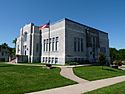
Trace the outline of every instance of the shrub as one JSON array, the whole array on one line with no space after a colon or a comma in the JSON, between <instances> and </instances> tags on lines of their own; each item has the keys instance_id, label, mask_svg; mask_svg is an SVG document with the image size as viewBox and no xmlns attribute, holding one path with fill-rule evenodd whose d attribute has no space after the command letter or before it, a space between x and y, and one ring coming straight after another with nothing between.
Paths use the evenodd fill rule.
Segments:
<instances>
[{"instance_id":1,"label":"shrub","mask_svg":"<svg viewBox=\"0 0 125 94\"><path fill-rule=\"evenodd\" d=\"M76 65L80 63L76 62L66 62L66 64L71 65Z\"/></svg>"},{"instance_id":2,"label":"shrub","mask_svg":"<svg viewBox=\"0 0 125 94\"><path fill-rule=\"evenodd\" d=\"M102 53L100 53L98 58L98 62L101 63L99 64L103 66L105 64L106 60L106 56Z\"/></svg>"},{"instance_id":3,"label":"shrub","mask_svg":"<svg viewBox=\"0 0 125 94\"><path fill-rule=\"evenodd\" d=\"M51 68L52 66L52 64L46 64L47 67Z\"/></svg>"}]
</instances>

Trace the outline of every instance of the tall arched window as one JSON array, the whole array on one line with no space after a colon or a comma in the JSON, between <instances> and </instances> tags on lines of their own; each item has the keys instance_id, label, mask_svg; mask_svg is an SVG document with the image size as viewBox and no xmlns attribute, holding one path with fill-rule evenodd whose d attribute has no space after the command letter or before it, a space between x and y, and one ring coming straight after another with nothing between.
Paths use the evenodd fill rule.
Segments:
<instances>
[{"instance_id":1,"label":"tall arched window","mask_svg":"<svg viewBox=\"0 0 125 94\"><path fill-rule=\"evenodd\" d=\"M58 37L56 37L55 49L55 51L58 51L58 45L59 47L58 41L59 43Z\"/></svg>"},{"instance_id":2,"label":"tall arched window","mask_svg":"<svg viewBox=\"0 0 125 94\"><path fill-rule=\"evenodd\" d=\"M25 32L24 35L24 41L27 41L27 32Z\"/></svg>"}]
</instances>

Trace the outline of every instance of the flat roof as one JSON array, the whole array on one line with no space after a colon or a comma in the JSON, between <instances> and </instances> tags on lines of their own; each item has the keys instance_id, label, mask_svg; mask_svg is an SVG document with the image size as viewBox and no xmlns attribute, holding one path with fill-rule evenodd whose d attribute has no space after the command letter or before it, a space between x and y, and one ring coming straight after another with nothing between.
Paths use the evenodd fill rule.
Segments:
<instances>
[{"instance_id":1,"label":"flat roof","mask_svg":"<svg viewBox=\"0 0 125 94\"><path fill-rule=\"evenodd\" d=\"M64 18L55 22L51 23L52 25L65 20L69 21L76 24L81 25L88 28L98 30L96 31L101 32L107 34L108 34L108 33L100 30L92 27L90 26L85 25L80 23L67 18Z\"/></svg>"}]
</instances>

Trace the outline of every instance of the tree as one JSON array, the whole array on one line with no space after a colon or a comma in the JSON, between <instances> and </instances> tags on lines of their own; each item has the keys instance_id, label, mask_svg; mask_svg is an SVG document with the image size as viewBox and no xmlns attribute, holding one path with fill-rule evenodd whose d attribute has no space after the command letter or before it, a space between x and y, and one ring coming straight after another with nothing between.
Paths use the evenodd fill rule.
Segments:
<instances>
[{"instance_id":1,"label":"tree","mask_svg":"<svg viewBox=\"0 0 125 94\"><path fill-rule=\"evenodd\" d=\"M115 48L110 48L110 57L111 63L118 58L118 50Z\"/></svg>"},{"instance_id":2,"label":"tree","mask_svg":"<svg viewBox=\"0 0 125 94\"><path fill-rule=\"evenodd\" d=\"M9 44L4 43L0 46L3 48L9 48L8 45Z\"/></svg>"},{"instance_id":3,"label":"tree","mask_svg":"<svg viewBox=\"0 0 125 94\"><path fill-rule=\"evenodd\" d=\"M15 48L9 48L9 50L11 54L11 55L15 55Z\"/></svg>"},{"instance_id":4,"label":"tree","mask_svg":"<svg viewBox=\"0 0 125 94\"><path fill-rule=\"evenodd\" d=\"M16 48L16 44L17 38L16 38L11 42L14 43L14 44Z\"/></svg>"},{"instance_id":5,"label":"tree","mask_svg":"<svg viewBox=\"0 0 125 94\"><path fill-rule=\"evenodd\" d=\"M98 61L100 64L101 66L102 64L102 70L103 68L104 63L105 65L106 58L104 54L102 53L100 53L99 56Z\"/></svg>"},{"instance_id":6,"label":"tree","mask_svg":"<svg viewBox=\"0 0 125 94\"><path fill-rule=\"evenodd\" d=\"M12 51L15 55L16 51L16 44L17 38L16 38L11 42L14 43L14 49L13 47Z\"/></svg>"},{"instance_id":7,"label":"tree","mask_svg":"<svg viewBox=\"0 0 125 94\"><path fill-rule=\"evenodd\" d=\"M121 61L125 60L125 49L121 49L117 50L116 48L110 48L110 59L112 64L114 60L115 62L116 60Z\"/></svg>"},{"instance_id":8,"label":"tree","mask_svg":"<svg viewBox=\"0 0 125 94\"><path fill-rule=\"evenodd\" d=\"M119 49L119 54L120 60L125 60L125 49Z\"/></svg>"},{"instance_id":9,"label":"tree","mask_svg":"<svg viewBox=\"0 0 125 94\"><path fill-rule=\"evenodd\" d=\"M8 45L7 43L3 43L2 45L1 43L1 47L5 49L8 49L10 51L8 52L10 56L11 54L11 49Z\"/></svg>"}]
</instances>

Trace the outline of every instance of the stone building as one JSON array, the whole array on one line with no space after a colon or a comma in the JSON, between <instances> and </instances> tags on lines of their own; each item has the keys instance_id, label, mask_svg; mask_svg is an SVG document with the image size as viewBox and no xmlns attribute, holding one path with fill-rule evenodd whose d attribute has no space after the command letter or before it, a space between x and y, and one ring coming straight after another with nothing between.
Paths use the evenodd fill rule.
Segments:
<instances>
[{"instance_id":1,"label":"stone building","mask_svg":"<svg viewBox=\"0 0 125 94\"><path fill-rule=\"evenodd\" d=\"M31 23L24 26L24 27L20 29L20 35L17 39L16 44L16 55L17 57L16 62L40 62L41 54L40 55L41 51L40 44L41 46L40 39L41 41L40 37L41 37L40 33L39 28L38 26L34 26L34 25L35 24Z\"/></svg>"},{"instance_id":2,"label":"stone building","mask_svg":"<svg viewBox=\"0 0 125 94\"><path fill-rule=\"evenodd\" d=\"M9 61L10 51L8 47L3 47L5 46L0 45L0 62L8 62Z\"/></svg>"},{"instance_id":3,"label":"stone building","mask_svg":"<svg viewBox=\"0 0 125 94\"><path fill-rule=\"evenodd\" d=\"M61 20L54 23L49 24L49 28L45 28L41 30L39 30L39 26L36 26L33 24L32 23L24 26L20 31L20 35L17 39L16 52L17 58L17 62L38 62L45 63L60 64L64 65L66 61L67 62L83 62L84 64L84 61L97 62L99 54L99 53L103 53L106 57L106 61L108 62L110 58L109 57L109 44L108 33L101 31L96 29L65 18Z\"/></svg>"}]
</instances>

